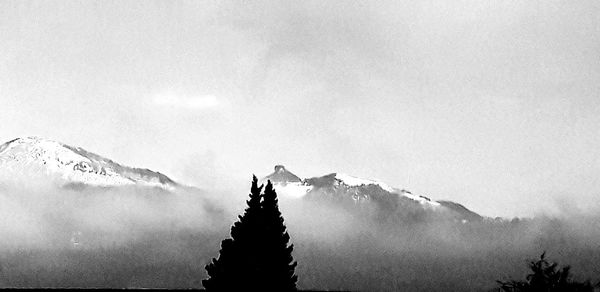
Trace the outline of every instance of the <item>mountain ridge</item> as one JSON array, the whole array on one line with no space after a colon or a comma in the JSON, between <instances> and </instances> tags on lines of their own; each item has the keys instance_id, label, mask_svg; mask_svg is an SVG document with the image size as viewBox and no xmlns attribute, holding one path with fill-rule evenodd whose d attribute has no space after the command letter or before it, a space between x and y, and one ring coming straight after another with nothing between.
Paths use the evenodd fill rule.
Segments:
<instances>
[{"instance_id":1,"label":"mountain ridge","mask_svg":"<svg viewBox=\"0 0 600 292\"><path fill-rule=\"evenodd\" d=\"M113 187L130 185L162 188L169 190L182 186L163 174L149 169L126 166L112 160L79 147L70 146L56 141L35 136L14 139L0 145L0 183L17 177L30 178L49 178L62 187L78 189L82 187ZM363 205L373 201L380 209L401 213L451 214L453 220L480 221L483 217L458 203L444 200L436 201L424 196L414 194L404 189L396 188L377 180L361 178L338 172L307 178L301 178L289 171L282 165L276 165L273 172L262 179L263 182L271 180L281 197L300 198L311 200L325 200L341 202L341 205ZM24 183L31 183L30 179Z\"/></svg>"},{"instance_id":2,"label":"mountain ridge","mask_svg":"<svg viewBox=\"0 0 600 292\"><path fill-rule=\"evenodd\" d=\"M276 189L281 195L293 198L318 199L328 198L335 200L344 200L358 204L374 201L387 208L391 205L397 206L396 212L402 212L415 211L427 213L447 213L454 219L464 222L482 220L484 217L470 210L461 204L446 200L436 201L424 196L414 194L408 190L392 187L385 183L377 180L361 178L342 173L332 173L320 176L302 179L288 170L282 165L277 165L274 172L264 177L261 182L271 181ZM285 178L293 178L288 180Z\"/></svg>"},{"instance_id":3,"label":"mountain ridge","mask_svg":"<svg viewBox=\"0 0 600 292\"><path fill-rule=\"evenodd\" d=\"M143 168L130 167L117 163L112 160L79 147L72 146L52 140L36 136L28 136L14 139L0 145L0 170L6 179L19 174L28 176L41 177L48 176L55 182L62 186L75 185L81 184L91 186L108 187L128 185L141 185L168 189L180 185L162 173Z\"/></svg>"}]
</instances>

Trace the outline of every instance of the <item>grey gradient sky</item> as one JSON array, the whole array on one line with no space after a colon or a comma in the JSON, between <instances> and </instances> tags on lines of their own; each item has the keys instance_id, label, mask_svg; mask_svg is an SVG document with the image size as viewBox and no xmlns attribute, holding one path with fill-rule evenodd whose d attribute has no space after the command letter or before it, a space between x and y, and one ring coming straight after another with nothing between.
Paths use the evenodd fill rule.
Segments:
<instances>
[{"instance_id":1,"label":"grey gradient sky","mask_svg":"<svg viewBox=\"0 0 600 292\"><path fill-rule=\"evenodd\" d=\"M265 175L279 162L304 178L336 171L383 181L437 199L451 199L488 216L524 216L564 210L598 211L600 194L600 1L474 1L229 1L0 1L0 140L35 134L79 146L129 165L146 167L164 172L177 180L214 188L228 178L248 180L251 173Z\"/></svg>"}]
</instances>

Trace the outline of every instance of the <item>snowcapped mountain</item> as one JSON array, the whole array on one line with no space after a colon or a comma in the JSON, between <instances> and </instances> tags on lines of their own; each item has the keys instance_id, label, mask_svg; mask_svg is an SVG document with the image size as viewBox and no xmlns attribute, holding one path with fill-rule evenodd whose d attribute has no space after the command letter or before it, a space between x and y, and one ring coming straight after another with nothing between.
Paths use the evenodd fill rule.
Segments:
<instances>
[{"instance_id":1,"label":"snowcapped mountain","mask_svg":"<svg viewBox=\"0 0 600 292\"><path fill-rule=\"evenodd\" d=\"M280 196L318 200L326 199L356 204L372 202L381 205L383 209L394 209L394 211L404 211L434 213L448 215L457 220L475 221L483 219L480 215L455 202L447 201L434 201L427 197L413 194L409 191L392 187L380 181L355 177L350 175L339 173L333 173L318 177L301 179L281 165L276 165L273 173L268 175L262 179L263 183L270 179Z\"/></svg>"},{"instance_id":2,"label":"snowcapped mountain","mask_svg":"<svg viewBox=\"0 0 600 292\"><path fill-rule=\"evenodd\" d=\"M96 186L105 187L131 185L139 185L169 189L178 186L175 182L163 174L146 169L134 168L122 165L78 147L74 147L51 140L38 137L28 137L11 140L0 146L0 179L7 180L18 178L47 178L61 186Z\"/></svg>"},{"instance_id":3,"label":"snowcapped mountain","mask_svg":"<svg viewBox=\"0 0 600 292\"><path fill-rule=\"evenodd\" d=\"M128 167L96 154L87 151L79 147L74 147L55 141L38 137L28 137L15 139L0 145L0 184L13 181L29 184L33 181L49 181L61 187L99 187L134 186L157 187L168 190L181 186L163 174L146 169ZM303 179L290 172L282 165L276 165L273 173L263 178L263 181L271 180L281 197L340 202L346 207L376 205L378 209L407 214L423 213L448 214L454 219L471 221L480 220L481 216L471 211L462 205L451 201L435 201L423 196L413 194L406 190L392 187L380 181L360 178L340 173L333 173L322 176Z\"/></svg>"},{"instance_id":4,"label":"snowcapped mountain","mask_svg":"<svg viewBox=\"0 0 600 292\"><path fill-rule=\"evenodd\" d=\"M328 188L335 189L359 190L360 189L375 188L381 191L400 195L426 206L433 207L437 207L442 205L438 202L433 201L426 197L414 195L409 191L393 188L386 184L380 181L355 177L347 174L339 173L333 173L323 176L310 178L303 180L289 171L282 165L277 165L274 172L263 179L263 181L270 180L274 185L276 189L280 191L283 195L287 195L290 190L294 197L301 197L308 194L311 190ZM369 196L368 192L355 192L351 197L354 201L368 200Z\"/></svg>"}]
</instances>

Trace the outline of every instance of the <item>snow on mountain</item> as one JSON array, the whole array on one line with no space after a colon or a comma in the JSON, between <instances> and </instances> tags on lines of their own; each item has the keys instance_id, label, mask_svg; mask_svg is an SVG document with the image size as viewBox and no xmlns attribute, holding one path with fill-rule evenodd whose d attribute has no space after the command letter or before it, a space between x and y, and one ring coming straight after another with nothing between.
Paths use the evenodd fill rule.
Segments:
<instances>
[{"instance_id":1,"label":"snow on mountain","mask_svg":"<svg viewBox=\"0 0 600 292\"><path fill-rule=\"evenodd\" d=\"M394 188L384 183L377 180L360 178L341 173L332 173L324 176L301 179L281 165L277 165L274 172L262 179L263 183L270 180L281 197L295 198L318 199L328 198L336 200L347 200L356 204L367 202L378 202L385 205L394 202L399 202L394 204L403 208L415 208L423 210L425 212L428 210L451 214L460 220L464 219L468 221L481 219L482 217L459 204L447 201L434 201L424 196L416 195L407 190ZM394 201L397 197L399 201Z\"/></svg>"},{"instance_id":2,"label":"snow on mountain","mask_svg":"<svg viewBox=\"0 0 600 292\"><path fill-rule=\"evenodd\" d=\"M441 204L439 202L430 200L429 198L422 196L417 195L413 195L411 192L404 190L400 190L400 193L401 195L416 201L420 203L420 204L434 206L441 206Z\"/></svg>"},{"instance_id":3,"label":"snow on mountain","mask_svg":"<svg viewBox=\"0 0 600 292\"><path fill-rule=\"evenodd\" d=\"M303 182L299 177L294 174L290 172L282 165L276 165L274 168L274 172L261 180L262 184L269 180L272 182L277 192L282 195L286 197L293 198L301 198L313 189L313 187Z\"/></svg>"},{"instance_id":4,"label":"snow on mountain","mask_svg":"<svg viewBox=\"0 0 600 292\"><path fill-rule=\"evenodd\" d=\"M276 190L285 195L296 198L302 197L315 188L320 188L329 186L334 187L345 186L343 187L357 189L355 188L374 186L378 187L382 190L391 194L395 194L412 200L428 207L436 207L441 206L441 204L426 197L415 195L408 191L393 188L386 184L377 180L360 178L342 173L333 173L325 176L312 178L303 180L289 171L283 165L277 165L274 172L263 179L263 181L269 180L273 183ZM352 197L358 198L356 194Z\"/></svg>"},{"instance_id":5,"label":"snow on mountain","mask_svg":"<svg viewBox=\"0 0 600 292\"><path fill-rule=\"evenodd\" d=\"M359 178L345 174L340 173L336 173L335 178L348 186L357 186L376 185L389 192L394 192L394 190L390 187L384 183L378 181L366 179Z\"/></svg>"},{"instance_id":6,"label":"snow on mountain","mask_svg":"<svg viewBox=\"0 0 600 292\"><path fill-rule=\"evenodd\" d=\"M61 186L77 185L98 186L104 187L130 185L140 185L170 189L178 184L163 174L146 169L133 168L121 165L103 157L80 148L67 145L51 140L38 137L27 137L14 139L0 146L0 178L6 180L20 177L37 178L49 178Z\"/></svg>"}]
</instances>

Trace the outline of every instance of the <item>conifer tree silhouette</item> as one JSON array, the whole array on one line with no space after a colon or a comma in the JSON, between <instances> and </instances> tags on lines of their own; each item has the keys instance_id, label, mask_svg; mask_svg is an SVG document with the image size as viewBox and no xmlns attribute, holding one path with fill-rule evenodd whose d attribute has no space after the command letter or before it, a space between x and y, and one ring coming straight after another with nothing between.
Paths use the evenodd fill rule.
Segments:
<instances>
[{"instance_id":1,"label":"conifer tree silhouette","mask_svg":"<svg viewBox=\"0 0 600 292\"><path fill-rule=\"evenodd\" d=\"M554 262L548 262L545 257L545 251L537 261L532 261L528 264L532 272L527 275L525 281L518 281L512 280L504 282L502 281L497 281L500 286L500 291L513 292L593 292L594 288L599 286L600 284L592 285L590 281L578 282L571 279L570 266L565 266L562 268L558 268L558 263Z\"/></svg>"},{"instance_id":2,"label":"conifer tree silhouette","mask_svg":"<svg viewBox=\"0 0 600 292\"><path fill-rule=\"evenodd\" d=\"M222 241L219 259L213 259L206 267L209 278L202 281L204 288L208 291L231 291L244 289L244 286L252 284L246 281L254 281L257 275L256 266L250 265L259 261L258 244L258 238L257 233L260 233L261 214L260 205L262 185L259 188L257 179L254 175L249 200L246 201L248 206L245 210L244 215L240 215L238 221L234 223L231 229L231 237Z\"/></svg>"},{"instance_id":3,"label":"conifer tree silhouette","mask_svg":"<svg viewBox=\"0 0 600 292\"><path fill-rule=\"evenodd\" d=\"M270 181L268 181L264 192L262 204L262 211L264 219L264 235L266 252L265 255L266 271L269 279L267 288L271 291L290 291L296 289L297 276L293 273L298 262L294 262L292 255L293 244L288 246L290 237L286 230L284 223L284 219L279 211L277 195Z\"/></svg>"},{"instance_id":4,"label":"conifer tree silhouette","mask_svg":"<svg viewBox=\"0 0 600 292\"><path fill-rule=\"evenodd\" d=\"M289 291L296 290L297 277L293 274L296 264L293 260L291 253L293 249L293 245L288 246L289 236L284 225L284 221L278 208L276 193L270 181L265 189L265 195L260 195L263 185L259 186L257 178L253 176L250 198L247 202L248 207L231 228L231 237L222 241L219 259L213 259L206 267L209 278L202 281L204 288L208 291L237 291L241 290L254 291Z\"/></svg>"}]
</instances>

